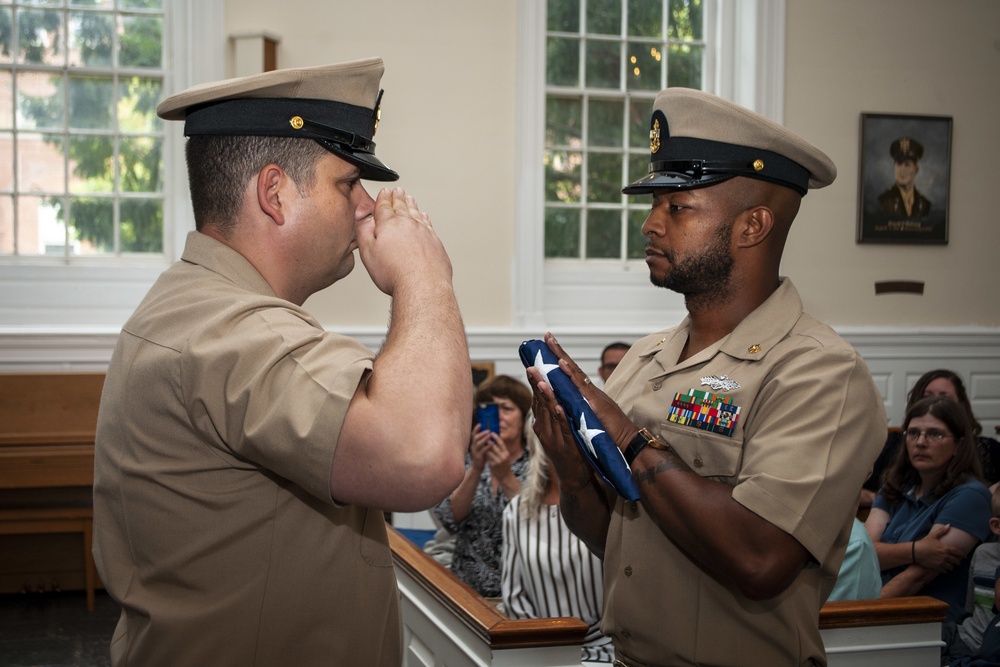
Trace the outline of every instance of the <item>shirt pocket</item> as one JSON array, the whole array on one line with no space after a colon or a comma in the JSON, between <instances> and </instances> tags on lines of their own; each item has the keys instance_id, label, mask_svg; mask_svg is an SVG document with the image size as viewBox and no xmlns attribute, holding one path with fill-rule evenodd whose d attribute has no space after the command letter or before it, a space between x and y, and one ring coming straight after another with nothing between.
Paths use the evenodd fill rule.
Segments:
<instances>
[{"instance_id":1,"label":"shirt pocket","mask_svg":"<svg viewBox=\"0 0 1000 667\"><path fill-rule=\"evenodd\" d=\"M695 472L703 477L725 480L734 480L741 466L743 450L743 442L735 436L743 431L738 431L731 437L705 431L689 426L684 426L662 421L656 428L657 434L664 442L668 443L686 464Z\"/></svg>"}]
</instances>

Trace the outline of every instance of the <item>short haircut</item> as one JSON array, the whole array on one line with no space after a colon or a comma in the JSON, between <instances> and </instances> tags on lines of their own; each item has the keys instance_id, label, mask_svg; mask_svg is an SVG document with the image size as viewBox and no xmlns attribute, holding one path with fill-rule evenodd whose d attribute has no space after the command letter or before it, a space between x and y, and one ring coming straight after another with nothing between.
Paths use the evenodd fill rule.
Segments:
<instances>
[{"instance_id":1,"label":"short haircut","mask_svg":"<svg viewBox=\"0 0 1000 667\"><path fill-rule=\"evenodd\" d=\"M628 344L620 341L616 341L609 344L603 349L601 353L600 360L601 364L603 365L606 354L610 351L617 350L628 351L632 347Z\"/></svg>"},{"instance_id":2,"label":"short haircut","mask_svg":"<svg viewBox=\"0 0 1000 667\"><path fill-rule=\"evenodd\" d=\"M313 139L273 137L202 135L189 137L186 146L186 156L192 204L197 230L212 224L226 238L230 237L236 226L248 184L266 164L277 164L294 180L300 191L307 191L314 185L317 160L330 153Z\"/></svg>"}]
</instances>

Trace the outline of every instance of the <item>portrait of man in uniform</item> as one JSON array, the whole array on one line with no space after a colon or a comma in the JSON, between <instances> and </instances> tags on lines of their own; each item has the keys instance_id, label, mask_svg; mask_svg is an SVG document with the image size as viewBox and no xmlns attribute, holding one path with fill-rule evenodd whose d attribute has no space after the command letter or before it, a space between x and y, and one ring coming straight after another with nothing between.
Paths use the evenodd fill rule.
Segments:
<instances>
[{"instance_id":1,"label":"portrait of man in uniform","mask_svg":"<svg viewBox=\"0 0 1000 667\"><path fill-rule=\"evenodd\" d=\"M914 138L908 137L901 137L892 142L889 150L894 162L894 184L879 196L878 200L884 211L893 219L919 219L927 216L931 208L931 202L919 192L915 186L916 178L920 168L919 161L923 157L924 149L921 143Z\"/></svg>"},{"instance_id":2,"label":"portrait of man in uniform","mask_svg":"<svg viewBox=\"0 0 1000 667\"><path fill-rule=\"evenodd\" d=\"M948 200L950 161L951 117L945 117L862 114L861 129L859 217L857 235L857 242L946 244L948 237Z\"/></svg>"}]
</instances>

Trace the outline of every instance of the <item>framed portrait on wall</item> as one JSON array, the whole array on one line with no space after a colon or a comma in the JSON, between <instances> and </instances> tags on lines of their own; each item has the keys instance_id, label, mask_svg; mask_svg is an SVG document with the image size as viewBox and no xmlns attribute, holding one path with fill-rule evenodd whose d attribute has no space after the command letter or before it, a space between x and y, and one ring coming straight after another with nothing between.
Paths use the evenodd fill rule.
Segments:
<instances>
[{"instance_id":1,"label":"framed portrait on wall","mask_svg":"<svg viewBox=\"0 0 1000 667\"><path fill-rule=\"evenodd\" d=\"M859 209L857 243L947 244L950 179L950 156L952 125L952 117L889 114L861 113Z\"/></svg>"},{"instance_id":2,"label":"framed portrait on wall","mask_svg":"<svg viewBox=\"0 0 1000 667\"><path fill-rule=\"evenodd\" d=\"M490 361L471 361L471 364L474 388L486 381L494 376L495 368L494 362Z\"/></svg>"}]
</instances>

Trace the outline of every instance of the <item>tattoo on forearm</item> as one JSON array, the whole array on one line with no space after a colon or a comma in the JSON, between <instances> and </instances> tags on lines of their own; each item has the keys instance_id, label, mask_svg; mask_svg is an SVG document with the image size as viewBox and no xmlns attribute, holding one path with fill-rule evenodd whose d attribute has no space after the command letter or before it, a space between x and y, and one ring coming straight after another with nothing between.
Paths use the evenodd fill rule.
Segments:
<instances>
[{"instance_id":1,"label":"tattoo on forearm","mask_svg":"<svg viewBox=\"0 0 1000 667\"><path fill-rule=\"evenodd\" d=\"M672 452L666 452L664 457L657 461L655 466L636 471L633 476L637 483L642 484L655 484L656 476L662 472L675 470L690 471L692 470L679 458Z\"/></svg>"}]
</instances>

